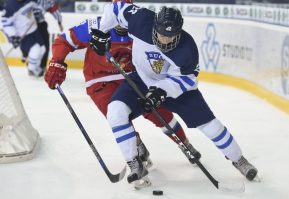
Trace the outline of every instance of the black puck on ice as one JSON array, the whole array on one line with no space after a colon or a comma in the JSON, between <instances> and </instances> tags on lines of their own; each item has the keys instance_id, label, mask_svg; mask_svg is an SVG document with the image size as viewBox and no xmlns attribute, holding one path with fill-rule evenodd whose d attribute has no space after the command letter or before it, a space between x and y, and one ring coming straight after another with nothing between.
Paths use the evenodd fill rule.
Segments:
<instances>
[{"instance_id":1,"label":"black puck on ice","mask_svg":"<svg viewBox=\"0 0 289 199\"><path fill-rule=\"evenodd\" d=\"M159 195L157 196L163 195L163 191L159 190L153 190L153 195Z\"/></svg>"}]
</instances>

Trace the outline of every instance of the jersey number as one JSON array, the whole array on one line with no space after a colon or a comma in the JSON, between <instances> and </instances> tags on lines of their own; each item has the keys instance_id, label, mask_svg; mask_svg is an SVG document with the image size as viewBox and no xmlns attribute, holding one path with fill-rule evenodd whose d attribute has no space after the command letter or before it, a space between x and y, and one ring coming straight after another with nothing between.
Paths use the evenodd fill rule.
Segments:
<instances>
[{"instance_id":1,"label":"jersey number","mask_svg":"<svg viewBox=\"0 0 289 199\"><path fill-rule=\"evenodd\" d=\"M131 8L132 9L127 12L129 13L133 14L132 15L136 13L140 8L141 7L134 6Z\"/></svg>"}]
</instances>

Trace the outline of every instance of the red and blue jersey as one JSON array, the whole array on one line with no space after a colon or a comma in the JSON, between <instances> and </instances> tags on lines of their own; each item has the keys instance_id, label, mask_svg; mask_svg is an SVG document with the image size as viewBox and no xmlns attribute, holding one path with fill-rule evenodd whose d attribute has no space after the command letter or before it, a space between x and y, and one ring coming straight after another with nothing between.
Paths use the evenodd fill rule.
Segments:
<instances>
[{"instance_id":1,"label":"red and blue jersey","mask_svg":"<svg viewBox=\"0 0 289 199\"><path fill-rule=\"evenodd\" d=\"M123 77L111 63L107 60L105 56L100 56L95 53L89 46L89 42L91 38L90 31L91 33L91 27L97 28L101 17L98 17L94 19L88 19L78 25L71 28L58 37L55 41L52 46L52 59L58 62L63 62L68 54L76 50L87 48L85 56L83 69L87 88L99 82L106 82L123 79ZM110 50L112 54L118 51L123 48L127 48L131 51L132 40L128 35L121 36L116 33L115 29L110 29L111 37L111 50ZM131 70L131 64L125 65L125 71L130 72Z\"/></svg>"}]
</instances>

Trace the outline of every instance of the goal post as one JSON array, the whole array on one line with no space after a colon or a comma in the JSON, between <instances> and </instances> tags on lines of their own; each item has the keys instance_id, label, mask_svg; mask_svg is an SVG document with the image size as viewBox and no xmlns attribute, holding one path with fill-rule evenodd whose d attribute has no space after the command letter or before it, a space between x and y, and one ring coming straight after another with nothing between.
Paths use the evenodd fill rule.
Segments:
<instances>
[{"instance_id":1,"label":"goal post","mask_svg":"<svg viewBox=\"0 0 289 199\"><path fill-rule=\"evenodd\" d=\"M32 159L34 155L39 138L39 133L33 127L25 111L19 95L2 52L0 48L0 163L8 163L22 161Z\"/></svg>"}]
</instances>

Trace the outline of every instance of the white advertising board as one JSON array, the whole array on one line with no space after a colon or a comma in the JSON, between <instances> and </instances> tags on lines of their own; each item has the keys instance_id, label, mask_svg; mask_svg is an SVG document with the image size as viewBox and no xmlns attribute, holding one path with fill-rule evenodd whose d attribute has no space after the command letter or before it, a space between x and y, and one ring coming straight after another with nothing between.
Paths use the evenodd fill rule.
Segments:
<instances>
[{"instance_id":1,"label":"white advertising board","mask_svg":"<svg viewBox=\"0 0 289 199\"><path fill-rule=\"evenodd\" d=\"M230 75L248 80L262 86L271 91L289 99L289 56L288 52L289 46L289 28L255 22L237 20L204 18L200 19L196 18L185 18L185 22L184 29L192 35L198 45L199 51L199 56L201 68L206 71L211 71Z\"/></svg>"},{"instance_id":2,"label":"white advertising board","mask_svg":"<svg viewBox=\"0 0 289 199\"><path fill-rule=\"evenodd\" d=\"M198 17L194 17L184 16L184 29L190 33L194 38L199 48L199 58L202 71L209 71L217 73L225 74L245 79L257 84L284 98L289 99L289 28L284 25L273 25L273 23L263 23L255 20L251 21L247 19L233 19L222 17L206 17L202 16ZM63 23L66 30L82 22L87 18L92 18L97 16L96 14L72 13L63 13ZM47 14L46 17L49 24L49 30L51 34L51 39L55 38L59 31L58 25L51 15ZM83 61L85 50L80 50L70 54L66 60L72 60ZM0 38L1 48L4 54L12 47L1 33ZM8 57L20 57L20 50L13 50ZM200 10L198 14L202 14Z\"/></svg>"}]
</instances>

